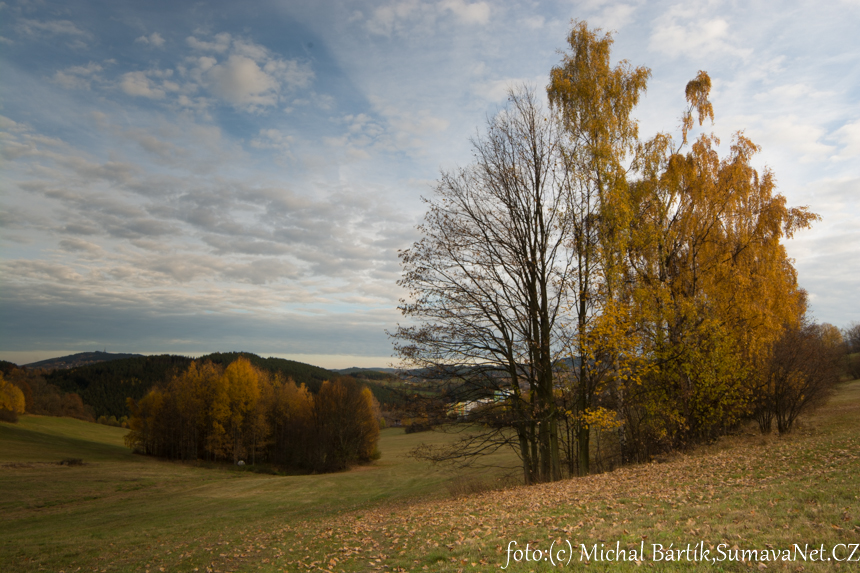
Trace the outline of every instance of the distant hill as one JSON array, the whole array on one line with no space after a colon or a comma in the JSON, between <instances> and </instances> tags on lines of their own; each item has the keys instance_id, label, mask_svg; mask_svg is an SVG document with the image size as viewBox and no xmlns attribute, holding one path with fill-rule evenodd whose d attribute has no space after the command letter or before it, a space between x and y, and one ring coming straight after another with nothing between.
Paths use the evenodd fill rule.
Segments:
<instances>
[{"instance_id":1,"label":"distant hill","mask_svg":"<svg viewBox=\"0 0 860 573\"><path fill-rule=\"evenodd\" d=\"M96 416L114 416L118 418L128 414L126 399L130 397L137 400L143 397L153 386L165 384L173 375L186 369L193 360L189 357L170 355L145 356L132 354L129 358L117 359L62 369L57 368L47 373L45 378L48 383L56 385L64 392L74 392L80 395L84 403L92 407ZM245 356L255 367L291 378L298 384L304 384L313 393L318 392L324 380L332 380L343 374L300 362L277 358L264 358L248 352L233 352L229 353L216 353L201 357L196 360L207 360L225 367L241 356ZM369 370L369 374L379 376L375 378L360 374L355 376L368 386L382 404L392 404L404 399L393 389L373 380L388 380L392 375Z\"/></svg>"},{"instance_id":2,"label":"distant hill","mask_svg":"<svg viewBox=\"0 0 860 573\"><path fill-rule=\"evenodd\" d=\"M396 379L395 369L388 369L384 368L376 369L352 367L350 368L335 370L339 374L347 376L352 376L359 379L376 380L391 380Z\"/></svg>"},{"instance_id":3,"label":"distant hill","mask_svg":"<svg viewBox=\"0 0 860 573\"><path fill-rule=\"evenodd\" d=\"M398 372L398 369L394 368L369 368L352 367L348 368L333 370L344 375L359 375L363 373L379 373L394 374Z\"/></svg>"},{"instance_id":4,"label":"distant hill","mask_svg":"<svg viewBox=\"0 0 860 573\"><path fill-rule=\"evenodd\" d=\"M14 370L18 369L19 367L18 365L7 361L0 360L0 371L5 375L7 375Z\"/></svg>"},{"instance_id":5,"label":"distant hill","mask_svg":"<svg viewBox=\"0 0 860 573\"><path fill-rule=\"evenodd\" d=\"M96 351L94 352L86 352L60 357L48 359L25 365L28 368L34 368L49 370L74 368L94 364L111 361L144 356L139 354L117 353L112 353Z\"/></svg>"}]
</instances>

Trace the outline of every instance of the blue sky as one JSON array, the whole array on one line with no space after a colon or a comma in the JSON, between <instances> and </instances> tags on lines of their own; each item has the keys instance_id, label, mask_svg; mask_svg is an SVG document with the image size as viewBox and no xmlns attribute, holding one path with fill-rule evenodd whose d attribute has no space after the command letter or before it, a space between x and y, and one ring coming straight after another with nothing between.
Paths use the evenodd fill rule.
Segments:
<instances>
[{"instance_id":1,"label":"blue sky","mask_svg":"<svg viewBox=\"0 0 860 573\"><path fill-rule=\"evenodd\" d=\"M508 87L524 83L543 89L574 18L615 32L614 57L652 68L648 92L636 112L642 137L678 129L685 83L703 68L713 77L714 130L727 148L738 129L763 147L756 165L770 167L790 205L808 205L824 219L787 243L816 319L842 326L860 319L860 206L860 2L539 2L446 0L278 2L3 1L0 14L0 358L20 363L86 350L197 355L214 351L239 350L293 358L327 367L382 366L391 362L391 345L384 331L396 327L400 269L396 253L419 237L415 229L439 171L470 163L470 139L504 103Z\"/></svg>"}]
</instances>

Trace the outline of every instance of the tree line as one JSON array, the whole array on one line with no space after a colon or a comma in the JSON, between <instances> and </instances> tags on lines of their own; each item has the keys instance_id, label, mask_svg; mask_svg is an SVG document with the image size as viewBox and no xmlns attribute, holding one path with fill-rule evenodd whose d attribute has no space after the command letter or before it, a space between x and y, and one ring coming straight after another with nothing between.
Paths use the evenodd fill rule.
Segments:
<instances>
[{"instance_id":1,"label":"tree line","mask_svg":"<svg viewBox=\"0 0 860 573\"><path fill-rule=\"evenodd\" d=\"M702 70L687 84L678 137L663 133L642 141L632 112L646 89L651 70L624 62L611 66L612 37L579 22L572 27L561 63L550 71L546 109L533 89L512 90L507 107L489 120L486 133L473 141L475 163L441 176L420 229L423 238L400 254L404 275L399 284L409 291L399 308L410 321L392 333L397 353L408 363L472 391L475 398L495 394L472 412L469 430L453 448L424 448L416 454L430 459L469 462L500 448L513 447L520 459L526 484L589 473L596 430L609 434L620 462L643 461L660 452L715 438L749 419L758 419L763 430L789 431L799 412L820 402L838 378L835 351L840 345L835 327L816 325L806 316L807 299L782 242L819 219L806 207L791 207L777 191L773 172L752 167L759 147L738 131L722 156L719 138L696 127L714 119L710 77Z\"/></svg>"},{"instance_id":2,"label":"tree line","mask_svg":"<svg viewBox=\"0 0 860 573\"><path fill-rule=\"evenodd\" d=\"M128 446L141 453L174 459L266 463L309 471L321 472L342 470L352 464L368 462L378 455L376 448L379 434L379 407L370 390L349 376L323 381L315 395L303 384L297 385L292 379L254 367L246 357L240 357L225 367L210 361L194 361L185 370L173 375L165 385L153 388L139 400L128 399L130 433L124 438Z\"/></svg>"},{"instance_id":3,"label":"tree line","mask_svg":"<svg viewBox=\"0 0 860 573\"><path fill-rule=\"evenodd\" d=\"M193 359L188 357L175 355L153 355L149 356L139 356L66 369L58 369L40 374L48 383L56 387L62 392L79 395L85 404L92 408L93 416L118 419L128 415L126 400L129 396L137 400L143 397L153 385L161 384L179 372L188 368ZM246 358L256 368L294 380L298 384L304 384L311 393L317 393L325 380L336 379L337 374L323 368L295 361L272 357L264 358L249 352L230 352L205 355L197 359L211 362L225 367L240 357ZM380 402L394 405L403 401L402 397L380 382L364 381ZM363 379L363 373L359 372L354 377Z\"/></svg>"},{"instance_id":4,"label":"tree line","mask_svg":"<svg viewBox=\"0 0 860 573\"><path fill-rule=\"evenodd\" d=\"M65 392L57 386L47 382L44 370L19 367L13 363L2 361L0 365L0 385L3 389L0 393L0 420L17 422L18 414L28 413L40 415L72 417L88 421L95 420L92 408L85 404L76 392Z\"/></svg>"}]
</instances>

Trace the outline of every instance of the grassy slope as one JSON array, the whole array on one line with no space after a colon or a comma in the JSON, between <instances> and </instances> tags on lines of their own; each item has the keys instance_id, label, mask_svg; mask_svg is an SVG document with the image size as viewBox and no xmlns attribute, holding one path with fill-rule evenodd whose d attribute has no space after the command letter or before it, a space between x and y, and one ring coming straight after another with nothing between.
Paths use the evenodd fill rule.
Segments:
<instances>
[{"instance_id":1,"label":"grassy slope","mask_svg":"<svg viewBox=\"0 0 860 573\"><path fill-rule=\"evenodd\" d=\"M860 380L843 386L826 410L807 420L798 432L786 438L741 435L665 463L623 468L615 472L531 488L517 488L452 500L445 493L446 476L403 456L416 442L447 437L385 430L381 443L383 458L373 466L335 475L278 477L195 467L134 456L121 446L123 430L71 420L24 416L19 425L0 424L0 559L4 571L71 570L143 571L243 570L288 571L323 569L334 571L401 570L498 570L505 562L504 548L512 541L546 549L552 541L606 545L650 543L727 543L744 548L788 548L794 543L860 543ZM768 563L770 569L834 570L835 563L777 563ZM77 468L48 464L67 457L83 457L89 464ZM748 570L744 564L698 565L703 570ZM524 563L507 567L516 571L547 570L549 564ZM636 566L594 562L590 568L601 570ZM843 564L842 570L858 570L859 563ZM665 563L652 563L657 569L666 570Z\"/></svg>"},{"instance_id":2,"label":"grassy slope","mask_svg":"<svg viewBox=\"0 0 860 573\"><path fill-rule=\"evenodd\" d=\"M449 477L405 456L419 441L450 439L431 433L405 435L402 429L383 430L380 445L383 457L371 466L337 474L302 476L270 476L220 467L213 469L132 455L121 440L126 430L64 418L22 416L18 425L0 423L0 533L0 560L2 571L73 570L80 566L85 570L136 571L156 563L173 568L181 562L180 570L192 570L211 561L210 548L240 542L252 531L275 529L289 523L421 496L446 496ZM66 458L83 458L85 465L72 467L55 463Z\"/></svg>"}]
</instances>

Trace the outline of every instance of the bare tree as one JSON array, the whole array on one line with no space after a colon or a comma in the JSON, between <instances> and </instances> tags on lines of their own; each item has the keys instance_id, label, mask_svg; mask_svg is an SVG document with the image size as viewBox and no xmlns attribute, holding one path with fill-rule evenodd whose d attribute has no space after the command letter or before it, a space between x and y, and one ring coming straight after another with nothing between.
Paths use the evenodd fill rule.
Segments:
<instances>
[{"instance_id":1,"label":"bare tree","mask_svg":"<svg viewBox=\"0 0 860 573\"><path fill-rule=\"evenodd\" d=\"M845 370L852 380L860 378L860 323L852 322L848 327L844 329L843 335L845 350Z\"/></svg>"},{"instance_id":2,"label":"bare tree","mask_svg":"<svg viewBox=\"0 0 860 573\"><path fill-rule=\"evenodd\" d=\"M822 404L832 391L839 378L840 341L834 340L827 325L807 323L796 327L788 327L774 345L755 416L762 432L769 432L775 419L779 434L790 432L798 416Z\"/></svg>"},{"instance_id":3,"label":"bare tree","mask_svg":"<svg viewBox=\"0 0 860 573\"><path fill-rule=\"evenodd\" d=\"M561 478L553 369L563 349L560 314L566 307L572 260L565 207L569 183L560 147L557 118L540 105L534 92L524 88L510 94L508 107L489 121L486 135L473 141L475 164L441 176L420 230L424 237L400 255L405 274L399 284L409 290L409 299L401 301L400 311L420 325L399 327L394 334L396 352L411 365L424 369L427 375L456 382L459 400L477 406L470 413L473 421L480 416L479 432L466 435L453 449L425 449L419 454L433 460L456 459L466 462L510 445L520 455L525 483Z\"/></svg>"}]
</instances>

